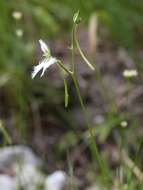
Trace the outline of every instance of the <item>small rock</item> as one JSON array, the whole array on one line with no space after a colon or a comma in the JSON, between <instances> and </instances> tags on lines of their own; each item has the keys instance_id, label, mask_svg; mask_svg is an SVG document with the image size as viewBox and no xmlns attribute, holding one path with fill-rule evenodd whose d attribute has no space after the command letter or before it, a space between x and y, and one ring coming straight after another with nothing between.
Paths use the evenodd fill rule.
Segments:
<instances>
[{"instance_id":1,"label":"small rock","mask_svg":"<svg viewBox=\"0 0 143 190\"><path fill-rule=\"evenodd\" d=\"M13 166L14 165L18 162L18 163L23 164L29 164L37 166L40 165L40 161L35 155L30 148L27 147L23 145L16 145L18 146L13 146L5 147L0 149L0 170L4 170L6 167L6 169Z\"/></svg>"},{"instance_id":2,"label":"small rock","mask_svg":"<svg viewBox=\"0 0 143 190\"><path fill-rule=\"evenodd\" d=\"M38 172L38 168L35 167L36 166L25 164L27 165L17 166L17 170L16 181L17 187L19 186L26 190L36 190L37 187L42 185L44 182L45 178L43 174L39 171Z\"/></svg>"},{"instance_id":3,"label":"small rock","mask_svg":"<svg viewBox=\"0 0 143 190\"><path fill-rule=\"evenodd\" d=\"M12 177L11 177L7 175L0 175L0 190L16 190L16 186L15 182Z\"/></svg>"},{"instance_id":4,"label":"small rock","mask_svg":"<svg viewBox=\"0 0 143 190\"><path fill-rule=\"evenodd\" d=\"M33 153L31 149L27 147L22 145L17 145L19 146L13 146L5 147L0 149L0 173L1 173L0 177L1 181L0 186L0 190L1 190L1 186L8 187L3 189L5 190L15 190L21 187L25 190L36 190L37 186L43 184L45 179L44 174L41 173L38 169L41 165L41 160ZM15 183L15 186L10 185ZM13 176L13 178L11 177L9 176Z\"/></svg>"},{"instance_id":5,"label":"small rock","mask_svg":"<svg viewBox=\"0 0 143 190\"><path fill-rule=\"evenodd\" d=\"M65 172L61 171L57 171L48 176L46 180L45 181L45 190L63 190L66 185L67 181L67 176Z\"/></svg>"},{"instance_id":6,"label":"small rock","mask_svg":"<svg viewBox=\"0 0 143 190\"><path fill-rule=\"evenodd\" d=\"M57 171L46 177L39 169L42 164L41 165L41 160L33 153L31 149L27 147L22 145L17 145L19 146L11 146L0 149L0 190L18 190L16 189L21 188L24 190L35 190L39 187L43 187L44 189L45 190L62 190L66 186L67 176L64 171Z\"/></svg>"}]
</instances>

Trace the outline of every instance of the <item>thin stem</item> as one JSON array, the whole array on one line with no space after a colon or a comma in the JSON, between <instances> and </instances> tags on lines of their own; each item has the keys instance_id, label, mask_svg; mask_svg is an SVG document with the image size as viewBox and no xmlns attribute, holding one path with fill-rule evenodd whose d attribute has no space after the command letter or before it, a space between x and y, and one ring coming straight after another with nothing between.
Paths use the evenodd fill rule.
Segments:
<instances>
[{"instance_id":1,"label":"thin stem","mask_svg":"<svg viewBox=\"0 0 143 190\"><path fill-rule=\"evenodd\" d=\"M81 56L85 62L90 68L91 70L95 70L95 68L93 66L88 60L81 49L77 38L76 31L77 27L76 26L78 25L75 25L74 30L74 37L75 43L79 52Z\"/></svg>"},{"instance_id":2,"label":"thin stem","mask_svg":"<svg viewBox=\"0 0 143 190\"><path fill-rule=\"evenodd\" d=\"M75 23L73 26L71 38L71 45L72 55L72 59L71 57L72 61L72 70L74 74L75 72L75 66L74 61L75 47L75 42L74 38L75 34L75 26L76 28Z\"/></svg>"},{"instance_id":3,"label":"thin stem","mask_svg":"<svg viewBox=\"0 0 143 190\"><path fill-rule=\"evenodd\" d=\"M74 73L67 68L66 67L59 59L58 62L57 62L60 67L68 74L70 75Z\"/></svg>"},{"instance_id":4,"label":"thin stem","mask_svg":"<svg viewBox=\"0 0 143 190\"><path fill-rule=\"evenodd\" d=\"M76 73L75 56L75 48L76 46L81 56L88 66L93 70L94 70L94 68L87 59L81 49L78 41L76 36L76 32L77 24L75 24L73 25L72 36L71 48L72 52L72 72L70 72L70 75L73 81L76 92L82 109L85 119L86 124L89 131L90 136L89 141L89 147L90 147L93 158L96 159L98 163L102 173L106 180L108 178L109 180L108 169L107 167L101 158L99 153L97 145L94 138L94 134L91 126L90 125L90 118L88 114L85 106L84 103L83 99L81 95L79 86Z\"/></svg>"},{"instance_id":5,"label":"thin stem","mask_svg":"<svg viewBox=\"0 0 143 190\"><path fill-rule=\"evenodd\" d=\"M90 136L89 141L90 146L91 150L91 151L93 154L94 159L96 159L101 169L101 170L105 177L108 177L108 175L106 167L99 154L99 152L97 146L97 145L94 139L94 135L92 129L90 125L89 118L89 116L87 112L82 98L79 87L76 76L75 74L70 75L72 76L72 80L73 80L77 95L82 109L83 113L85 117L86 124L88 128Z\"/></svg>"}]
</instances>

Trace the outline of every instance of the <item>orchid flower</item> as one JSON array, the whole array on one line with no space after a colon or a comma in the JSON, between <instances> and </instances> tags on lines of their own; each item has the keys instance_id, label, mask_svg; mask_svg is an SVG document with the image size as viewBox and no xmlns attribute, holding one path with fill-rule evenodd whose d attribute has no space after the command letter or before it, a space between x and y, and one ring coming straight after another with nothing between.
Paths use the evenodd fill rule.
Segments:
<instances>
[{"instance_id":1,"label":"orchid flower","mask_svg":"<svg viewBox=\"0 0 143 190\"><path fill-rule=\"evenodd\" d=\"M40 46L43 53L43 57L44 57L40 62L38 65L34 66L34 68L32 74L32 80L42 69L42 72L40 76L42 77L44 74L47 68L48 68L52 65L56 63L57 63L58 60L55 58L51 56L51 53L49 48L43 40L39 40Z\"/></svg>"}]
</instances>

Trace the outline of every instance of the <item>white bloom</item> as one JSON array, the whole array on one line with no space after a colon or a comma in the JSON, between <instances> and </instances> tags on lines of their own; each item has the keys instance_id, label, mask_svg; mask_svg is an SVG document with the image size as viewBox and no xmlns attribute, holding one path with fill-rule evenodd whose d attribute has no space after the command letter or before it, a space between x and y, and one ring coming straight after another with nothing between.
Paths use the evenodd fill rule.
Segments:
<instances>
[{"instance_id":1,"label":"white bloom","mask_svg":"<svg viewBox=\"0 0 143 190\"><path fill-rule=\"evenodd\" d=\"M137 70L124 70L123 72L123 76L126 78L136 77L138 74Z\"/></svg>"},{"instance_id":2,"label":"white bloom","mask_svg":"<svg viewBox=\"0 0 143 190\"><path fill-rule=\"evenodd\" d=\"M43 70L40 76L42 77L47 68L51 65L57 62L56 58L50 57L51 58L47 59L46 58L40 62L37 66L34 66L34 69L32 73L32 79L36 76L39 71L43 69Z\"/></svg>"},{"instance_id":3,"label":"white bloom","mask_svg":"<svg viewBox=\"0 0 143 190\"><path fill-rule=\"evenodd\" d=\"M22 17L22 13L18 11L14 11L12 14L13 18L17 20L20 20Z\"/></svg>"},{"instance_id":4,"label":"white bloom","mask_svg":"<svg viewBox=\"0 0 143 190\"><path fill-rule=\"evenodd\" d=\"M120 125L124 128L127 127L128 124L127 121L121 121Z\"/></svg>"},{"instance_id":5,"label":"white bloom","mask_svg":"<svg viewBox=\"0 0 143 190\"><path fill-rule=\"evenodd\" d=\"M23 30L22 29L18 29L16 30L16 34L18 37L22 37L23 35Z\"/></svg>"},{"instance_id":6,"label":"white bloom","mask_svg":"<svg viewBox=\"0 0 143 190\"><path fill-rule=\"evenodd\" d=\"M50 51L50 50L46 44L46 43L41 40L39 40L40 46L41 46L41 50L42 50L44 54L43 55L44 59L36 66L34 66L34 69L32 73L32 79L38 74L36 73L40 73L38 72L43 69L43 70L41 74L41 78L48 67L49 69L49 67L57 62L57 59L51 56Z\"/></svg>"}]
</instances>

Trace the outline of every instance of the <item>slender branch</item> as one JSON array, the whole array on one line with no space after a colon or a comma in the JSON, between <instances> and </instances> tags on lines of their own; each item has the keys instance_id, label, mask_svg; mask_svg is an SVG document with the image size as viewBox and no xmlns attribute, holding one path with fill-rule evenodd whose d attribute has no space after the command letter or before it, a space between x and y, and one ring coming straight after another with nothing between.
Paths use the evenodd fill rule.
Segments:
<instances>
[{"instance_id":1,"label":"slender branch","mask_svg":"<svg viewBox=\"0 0 143 190\"><path fill-rule=\"evenodd\" d=\"M93 66L88 60L81 49L77 38L76 32L77 26L76 28L77 24L74 28L74 35L75 43L80 54L83 59L88 66L93 70L95 70L95 68Z\"/></svg>"},{"instance_id":2,"label":"slender branch","mask_svg":"<svg viewBox=\"0 0 143 190\"><path fill-rule=\"evenodd\" d=\"M75 63L73 62L75 62L74 58L75 50L75 39L74 41L75 33L75 27L76 27L74 23L71 36L71 47L72 53L71 57L72 63L72 70L74 74L76 69L75 68Z\"/></svg>"},{"instance_id":3,"label":"slender branch","mask_svg":"<svg viewBox=\"0 0 143 190\"><path fill-rule=\"evenodd\" d=\"M74 73L68 69L59 59L57 63L67 74L72 75Z\"/></svg>"}]
</instances>

